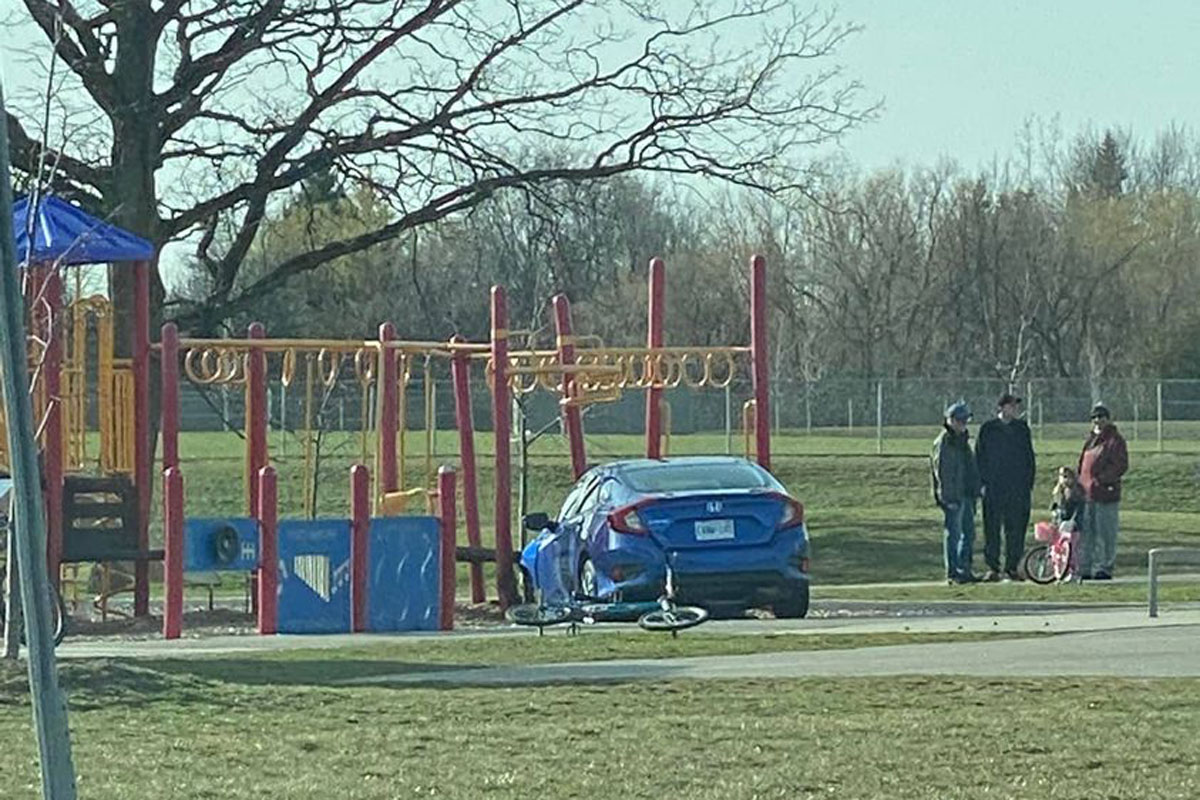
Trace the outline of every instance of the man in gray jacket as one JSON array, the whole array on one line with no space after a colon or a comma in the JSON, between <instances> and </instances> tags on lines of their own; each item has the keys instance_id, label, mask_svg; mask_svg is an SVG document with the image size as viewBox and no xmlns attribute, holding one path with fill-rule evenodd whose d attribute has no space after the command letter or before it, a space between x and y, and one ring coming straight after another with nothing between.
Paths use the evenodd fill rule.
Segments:
<instances>
[{"instance_id":1,"label":"man in gray jacket","mask_svg":"<svg viewBox=\"0 0 1200 800\"><path fill-rule=\"evenodd\" d=\"M975 501L979 494L980 483L975 459L970 446L967 424L972 417L966 402L959 401L946 408L943 429L935 440L931 455L931 463L934 498L944 515L944 560L948 582L952 584L974 583L980 580L972 573L972 561L975 532Z\"/></svg>"}]
</instances>

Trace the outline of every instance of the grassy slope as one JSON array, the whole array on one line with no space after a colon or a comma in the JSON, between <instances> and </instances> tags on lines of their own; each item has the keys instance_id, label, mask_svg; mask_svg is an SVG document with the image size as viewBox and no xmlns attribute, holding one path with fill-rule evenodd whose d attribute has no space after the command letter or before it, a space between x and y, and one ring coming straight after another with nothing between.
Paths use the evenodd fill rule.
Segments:
<instances>
[{"instance_id":1,"label":"grassy slope","mask_svg":"<svg viewBox=\"0 0 1200 800\"><path fill-rule=\"evenodd\" d=\"M818 587L847 583L937 579L941 571L939 515L930 500L927 455L931 432L894 428L885 442L885 455L875 455L872 439L832 435L787 435L776 437L774 467L779 478L806 503L814 551L813 574ZM1148 547L1200 543L1200 495L1197 491L1198 440L1168 440L1169 452L1157 454L1151 441L1133 443L1132 468L1127 480L1117 569L1122 573L1143 572ZM182 448L191 514L239 514L244 508L241 460L243 442L232 434L184 434ZM561 436L545 436L536 443L531 460L529 509L555 512L571 483ZM357 436L330 433L319 488L319 512L330 517L347 514L348 470L362 448ZM284 451L276 434L270 439L281 474L280 497L282 516L298 516L301 510L303 461L297 440L290 436ZM1061 437L1038 443L1040 477L1034 517L1039 518L1056 465L1073 462L1079 440L1064 427ZM493 476L490 433L478 436L481 532L486 543L492 539ZM636 454L640 445L635 436L589 436L589 455L596 460ZM674 436L672 452L725 452L724 435ZM410 486L423 480L422 432L410 432L406 475ZM439 432L439 463L455 463L456 439L451 431ZM1114 596L1132 600L1133 589L1113 589ZM977 554L982 550L982 532L977 538Z\"/></svg>"}]
</instances>

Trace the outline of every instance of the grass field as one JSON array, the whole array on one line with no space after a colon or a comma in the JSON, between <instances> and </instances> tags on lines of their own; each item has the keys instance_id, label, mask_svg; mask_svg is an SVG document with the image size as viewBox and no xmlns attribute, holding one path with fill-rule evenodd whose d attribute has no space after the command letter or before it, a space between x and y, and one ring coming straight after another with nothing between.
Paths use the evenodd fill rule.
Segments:
<instances>
[{"instance_id":1,"label":"grass field","mask_svg":"<svg viewBox=\"0 0 1200 800\"><path fill-rule=\"evenodd\" d=\"M247 800L269 797L381 800L400 798L688 798L694 800L757 798L1189 798L1200 796L1200 763L1194 748L1200 725L1200 680L909 678L703 681L495 688L337 686L335 680L445 667L721 654L991 638L985 634L685 635L676 640L639 633L591 631L582 636L512 637L412 642L205 659L63 663L81 798L135 800L165 797ZM1113 602L1144 599L1139 585L1030 586L1024 584L851 588L850 583L937 579L941 571L938 514L930 503L926 456L929 432L889 439L884 456L871 453L874 443L840 436L776 438L775 473L805 502L813 541L815 596L873 599ZM1195 490L1200 449L1174 441L1170 453L1135 447L1124 507L1119 572L1141 571L1149 546L1200 542L1200 498ZM240 440L229 434L191 434L183 441L190 514L236 514L244 510ZM24 675L0 665L0 772L4 798L37 798L37 765ZM555 511L571 482L560 440L541 441L529 475L530 509ZM320 513L346 515L349 468L359 449L353 438L334 439L320 474ZM276 460L284 516L300 513L302 463L293 442ZM1071 462L1077 442L1063 439L1039 447L1043 491L1057 463ZM638 452L636 437L589 437L593 460ZM723 452L724 436L675 437L673 452ZM491 467L481 455L480 482L484 540L491 539ZM1162 588L1166 600L1200 599L1200 587L1170 583ZM455 461L453 438L443 433L439 462ZM409 483L421 480L421 459L409 457Z\"/></svg>"},{"instance_id":2,"label":"grass field","mask_svg":"<svg viewBox=\"0 0 1200 800\"><path fill-rule=\"evenodd\" d=\"M324 683L326 673L296 669L303 663L263 662L252 668L225 661L65 664L81 799L208 798L226 800L329 797L368 800L420 797L499 798L687 797L702 800L826 797L851 798L1193 798L1200 792L1200 762L1194 752L1200 721L1200 680L1001 680L921 678L584 684L530 688L335 688ZM34 800L38 774L22 678L0 671L0 766L6 799Z\"/></svg>"},{"instance_id":3,"label":"grass field","mask_svg":"<svg viewBox=\"0 0 1200 800\"><path fill-rule=\"evenodd\" d=\"M805 503L813 548L813 573L816 590L847 583L934 580L941 576L940 515L929 497L928 452L934 431L916 428L888 429L884 455L874 454L874 439L824 433L811 435L787 432L773 439L775 474ZM1131 442L1131 469L1126 481L1117 569L1122 574L1144 574L1146 550L1154 546L1200 544L1200 426L1194 426L1196 437L1167 440L1168 452L1157 453L1153 441ZM188 495L188 512L194 514L239 514L245 507L242 467L243 442L233 433L184 433L181 444ZM545 436L532 449L528 477L528 509L555 513L571 483L565 446L560 436ZM321 515L345 516L348 509L349 466L359 458L362 442L353 434L328 434L318 485L318 510ZM1054 471L1059 464L1075 462L1081 429L1047 427L1047 438L1037 443L1040 479L1036 488L1034 520L1044 515ZM283 440L276 433L271 440L274 461L281 474L279 490L282 516L298 516L302 510L304 468L299 443L291 436ZM485 543L492 542L493 475L491 435L483 431L477 435L482 536ZM587 437L590 460L635 456L643 445L637 436L597 435ZM976 596L1057 599L1079 587L1017 587L980 586L969 589ZM672 437L672 453L724 453L724 434L696 434ZM410 487L423 481L422 432L409 432L406 478ZM1141 600L1142 589L1094 586L1073 596L1078 599ZM436 463L457 464L457 440L453 431L439 431ZM1172 599L1199 599L1200 587L1170 587ZM963 589L923 589L925 599L958 597ZM977 566L982 569L982 530L976 540ZM1176 434L1192 423L1171 423ZM460 540L466 542L460 515Z\"/></svg>"}]
</instances>

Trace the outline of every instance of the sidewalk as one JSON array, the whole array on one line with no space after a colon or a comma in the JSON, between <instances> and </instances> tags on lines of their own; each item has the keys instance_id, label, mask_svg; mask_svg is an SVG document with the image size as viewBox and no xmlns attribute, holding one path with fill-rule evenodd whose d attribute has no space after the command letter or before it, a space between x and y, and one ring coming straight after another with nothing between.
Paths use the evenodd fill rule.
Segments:
<instances>
[{"instance_id":1,"label":"sidewalk","mask_svg":"<svg viewBox=\"0 0 1200 800\"><path fill-rule=\"evenodd\" d=\"M943 580L922 581L876 582L849 584L821 584L821 588L839 591L850 591L860 589L885 589L925 587L944 587L947 583ZM1124 585L1134 584L1141 585L1146 585L1148 581L1148 575L1144 574L1118 576L1106 581L1083 581L1088 585L1109 585L1113 584ZM1184 582L1200 582L1200 573L1171 572L1159 575L1159 583Z\"/></svg>"},{"instance_id":2,"label":"sidewalk","mask_svg":"<svg viewBox=\"0 0 1200 800\"><path fill-rule=\"evenodd\" d=\"M828 635L894 632L955 632L976 631L1018 633L1060 633L1128 630L1200 625L1200 607L1176 605L1150 620L1144 607L1090 608L1032 613L957 614L950 616L877 617L834 617L799 620L722 620L710 622L682 635ZM430 638L480 638L492 636L537 636L532 629L508 626L443 633L297 635L259 636L255 635L215 636L174 640L67 640L56 650L59 658L183 658L235 654L251 654L282 650L362 647L380 643L411 643L415 645ZM651 636L630 624L609 624L581 627L580 636L599 630Z\"/></svg>"},{"instance_id":3,"label":"sidewalk","mask_svg":"<svg viewBox=\"0 0 1200 800\"><path fill-rule=\"evenodd\" d=\"M342 685L404 686L408 685L497 686L623 682L644 680L713 679L763 679L905 675L974 676L1010 679L1017 677L1109 676L1143 678L1200 677L1200 628L1194 623L1186 625L1160 625L1117 630L1098 630L1053 637L887 646L855 649L781 652L746 655L575 663L400 673L345 680Z\"/></svg>"}]
</instances>

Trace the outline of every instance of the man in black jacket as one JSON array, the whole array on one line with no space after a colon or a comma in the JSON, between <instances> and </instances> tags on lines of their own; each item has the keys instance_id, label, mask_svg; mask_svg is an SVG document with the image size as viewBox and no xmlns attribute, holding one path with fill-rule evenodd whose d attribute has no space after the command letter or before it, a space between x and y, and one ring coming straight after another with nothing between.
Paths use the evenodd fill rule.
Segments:
<instances>
[{"instance_id":1,"label":"man in black jacket","mask_svg":"<svg viewBox=\"0 0 1200 800\"><path fill-rule=\"evenodd\" d=\"M1003 574L1007 579L1020 580L1018 566L1024 549L1025 537L1031 510L1031 493L1035 479L1036 465L1029 426L1018 416L1022 399L1006 392L998 401L998 415L981 426L977 437L976 458L983 489L984 557L988 570L983 580L996 581L1001 580L1000 546L1001 528L1004 532L1004 551Z\"/></svg>"}]
</instances>

